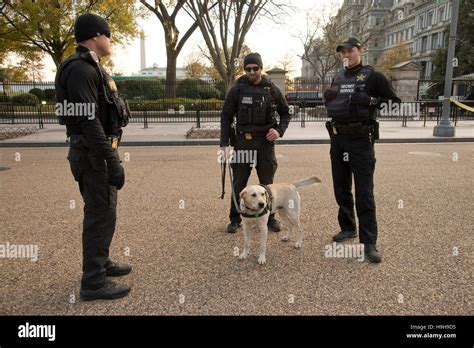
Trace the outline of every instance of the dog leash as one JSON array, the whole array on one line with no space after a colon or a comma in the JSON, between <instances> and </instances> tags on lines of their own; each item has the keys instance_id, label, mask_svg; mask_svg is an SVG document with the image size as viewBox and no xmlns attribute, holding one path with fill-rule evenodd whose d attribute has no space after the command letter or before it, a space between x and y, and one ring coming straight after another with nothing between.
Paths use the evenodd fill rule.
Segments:
<instances>
[{"instance_id":1,"label":"dog leash","mask_svg":"<svg viewBox=\"0 0 474 348\"><path fill-rule=\"evenodd\" d=\"M225 193L225 181L226 171L227 163L227 159L226 159L222 162L221 163L221 178L222 188L221 199L224 199Z\"/></svg>"},{"instance_id":2,"label":"dog leash","mask_svg":"<svg viewBox=\"0 0 474 348\"><path fill-rule=\"evenodd\" d=\"M233 203L236 210L239 214L242 214L241 210L239 208L237 201L233 184L233 179L232 168L230 162L227 161L227 159L226 159L226 163L228 163L229 169L229 178L231 187L231 191Z\"/></svg>"}]
</instances>

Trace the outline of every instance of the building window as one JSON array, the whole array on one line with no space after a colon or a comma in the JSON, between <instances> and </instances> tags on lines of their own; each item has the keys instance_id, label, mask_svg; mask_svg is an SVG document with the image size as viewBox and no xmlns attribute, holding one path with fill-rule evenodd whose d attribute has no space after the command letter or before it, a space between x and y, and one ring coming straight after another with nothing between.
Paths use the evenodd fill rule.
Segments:
<instances>
[{"instance_id":1,"label":"building window","mask_svg":"<svg viewBox=\"0 0 474 348\"><path fill-rule=\"evenodd\" d=\"M378 47L378 39L375 39L374 42L374 47Z\"/></svg>"},{"instance_id":2,"label":"building window","mask_svg":"<svg viewBox=\"0 0 474 348\"><path fill-rule=\"evenodd\" d=\"M424 20L423 16L420 16L418 22L418 28L420 29L424 28Z\"/></svg>"},{"instance_id":3,"label":"building window","mask_svg":"<svg viewBox=\"0 0 474 348\"><path fill-rule=\"evenodd\" d=\"M443 22L444 20L444 7L440 7L438 10L438 22Z\"/></svg>"},{"instance_id":4,"label":"building window","mask_svg":"<svg viewBox=\"0 0 474 348\"><path fill-rule=\"evenodd\" d=\"M428 13L427 17L427 21L426 25L429 26L433 24L433 11L432 11Z\"/></svg>"},{"instance_id":5,"label":"building window","mask_svg":"<svg viewBox=\"0 0 474 348\"><path fill-rule=\"evenodd\" d=\"M432 35L431 44L431 49L433 49L434 50L439 48L438 39L438 33L436 33Z\"/></svg>"},{"instance_id":6,"label":"building window","mask_svg":"<svg viewBox=\"0 0 474 348\"><path fill-rule=\"evenodd\" d=\"M427 49L427 44L428 38L427 36L423 36L421 42L421 51L426 51Z\"/></svg>"}]
</instances>

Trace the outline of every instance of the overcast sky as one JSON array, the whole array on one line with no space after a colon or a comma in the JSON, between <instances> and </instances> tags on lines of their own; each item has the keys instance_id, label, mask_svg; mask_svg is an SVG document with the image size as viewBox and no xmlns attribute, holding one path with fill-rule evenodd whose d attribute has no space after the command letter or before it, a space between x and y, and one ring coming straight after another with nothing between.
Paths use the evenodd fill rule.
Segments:
<instances>
[{"instance_id":1,"label":"overcast sky","mask_svg":"<svg viewBox=\"0 0 474 348\"><path fill-rule=\"evenodd\" d=\"M314 16L319 16L324 8L328 6L329 0L288 0L286 4L291 5L293 10L278 20L284 23L278 25L265 18L259 18L249 30L245 41L252 51L258 52L262 55L264 67L269 68L276 66L281 59L286 53L290 53L293 58L293 64L295 69L294 76L299 76L301 72L301 59L297 56L302 54L303 50L302 44L297 35L306 31L306 13L310 13ZM155 63L160 67L166 67L166 56L163 30L157 17L152 12L146 20L142 19L139 22L146 35L146 63L149 68ZM118 45L114 47L113 59L117 70L123 72L124 75L130 75L140 70L140 41L137 37L123 48ZM198 28L186 42L178 58L178 67L182 66L188 55L194 52L199 52L199 46L206 47ZM177 24L181 38L191 23L189 16L183 11L178 14ZM55 67L50 57L45 58L45 80L54 81ZM329 11L335 11L342 4L342 0L333 0Z\"/></svg>"}]
</instances>

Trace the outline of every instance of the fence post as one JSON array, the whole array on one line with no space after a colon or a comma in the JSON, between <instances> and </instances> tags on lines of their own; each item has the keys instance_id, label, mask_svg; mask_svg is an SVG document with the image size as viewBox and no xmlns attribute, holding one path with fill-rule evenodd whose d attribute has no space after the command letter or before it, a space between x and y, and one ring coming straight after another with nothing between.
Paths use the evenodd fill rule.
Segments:
<instances>
[{"instance_id":1,"label":"fence post","mask_svg":"<svg viewBox=\"0 0 474 348\"><path fill-rule=\"evenodd\" d=\"M196 112L197 124L196 126L197 128L201 128L201 121L200 108L200 104L198 103L194 104L196 105Z\"/></svg>"},{"instance_id":2,"label":"fence post","mask_svg":"<svg viewBox=\"0 0 474 348\"><path fill-rule=\"evenodd\" d=\"M44 127L42 115L42 109L43 103L45 103L43 100L39 105L39 129L43 129Z\"/></svg>"},{"instance_id":3,"label":"fence post","mask_svg":"<svg viewBox=\"0 0 474 348\"><path fill-rule=\"evenodd\" d=\"M455 108L454 113L454 125L455 127L457 126L458 114L459 110L460 112L460 108L457 106L453 107Z\"/></svg>"},{"instance_id":4,"label":"fence post","mask_svg":"<svg viewBox=\"0 0 474 348\"><path fill-rule=\"evenodd\" d=\"M305 121L306 109L306 105L304 101L302 104L302 108L300 108L301 111L301 109L305 112L301 112L300 110L301 120L301 128L305 128Z\"/></svg>"},{"instance_id":5,"label":"fence post","mask_svg":"<svg viewBox=\"0 0 474 348\"><path fill-rule=\"evenodd\" d=\"M426 106L423 114L424 120L423 127L426 127L426 121L428 112L427 114L426 110ZM420 108L421 110L421 107Z\"/></svg>"},{"instance_id":6,"label":"fence post","mask_svg":"<svg viewBox=\"0 0 474 348\"><path fill-rule=\"evenodd\" d=\"M145 103L141 105L144 105L144 129L148 128L148 124L147 113L148 103Z\"/></svg>"}]
</instances>

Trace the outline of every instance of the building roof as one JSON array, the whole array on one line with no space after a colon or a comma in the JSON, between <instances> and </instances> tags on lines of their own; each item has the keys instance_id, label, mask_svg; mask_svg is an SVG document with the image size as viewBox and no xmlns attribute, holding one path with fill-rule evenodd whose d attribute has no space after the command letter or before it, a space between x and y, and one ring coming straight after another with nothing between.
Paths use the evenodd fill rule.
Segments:
<instances>
[{"instance_id":1,"label":"building roof","mask_svg":"<svg viewBox=\"0 0 474 348\"><path fill-rule=\"evenodd\" d=\"M289 72L283 69L277 68L273 68L265 72L268 73L285 73Z\"/></svg>"},{"instance_id":2,"label":"building roof","mask_svg":"<svg viewBox=\"0 0 474 348\"><path fill-rule=\"evenodd\" d=\"M424 69L423 68L421 65L411 60L410 61L406 61L398 63L391 67L391 69L405 69L409 67L412 68L416 68L420 70Z\"/></svg>"},{"instance_id":3,"label":"building roof","mask_svg":"<svg viewBox=\"0 0 474 348\"><path fill-rule=\"evenodd\" d=\"M470 74L463 75L455 78L452 79L454 80L474 80L474 73L470 73Z\"/></svg>"}]
</instances>

